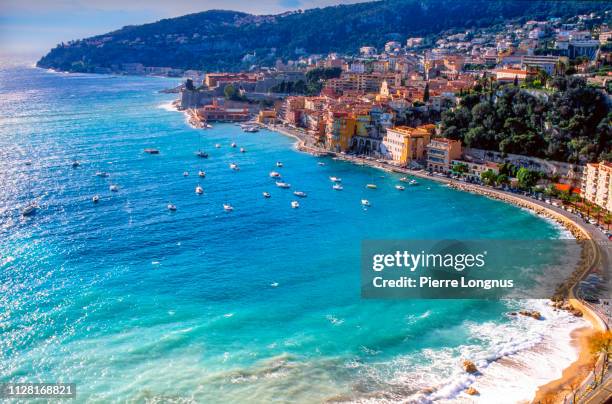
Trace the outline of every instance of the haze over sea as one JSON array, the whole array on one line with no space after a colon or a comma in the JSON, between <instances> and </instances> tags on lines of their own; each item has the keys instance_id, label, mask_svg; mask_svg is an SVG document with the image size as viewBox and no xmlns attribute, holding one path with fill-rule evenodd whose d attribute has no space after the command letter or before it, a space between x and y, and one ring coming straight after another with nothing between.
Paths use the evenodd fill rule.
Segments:
<instances>
[{"instance_id":1,"label":"haze over sea","mask_svg":"<svg viewBox=\"0 0 612 404\"><path fill-rule=\"evenodd\" d=\"M248 135L235 125L221 124L204 131L188 127L182 114L162 108L175 97L157 91L178 84L174 79L71 75L24 67L3 67L0 72L0 381L76 382L79 401L129 401L182 399L200 402L281 401L320 402L329 399L385 399L455 400L468 397L461 391L471 384L482 393L473 400L501 402L532 398L537 386L557 377L577 355L569 345L569 331L585 322L548 309L544 301L508 302L469 300L441 301L365 301L360 299L359 245L363 239L480 239L539 239L560 237L561 230L525 210L426 181L401 193L393 188L400 176L294 151L293 140L268 130ZM509 310L527 306L543 311L546 321L505 316ZM469 377L460 367L462 357L475 360L483 375ZM36 199L41 207L34 217L22 218L18 209ZM280 190L268 176L270 170L279 170L292 189ZM290 209L293 189L308 192L299 209ZM344 191L332 191L329 175L343 178ZM194 155L199 143L211 158L199 161ZM199 181L206 193L198 197L193 190ZM142 153L147 146L162 152L156 156ZM373 205L367 210L359 205L365 196ZM165 209L169 200L179 207L174 213ZM223 203L232 203L235 212L223 212ZM370 181L379 184L375 191L363 188ZM97 170L110 172L108 179L95 176ZM199 168L208 173L203 181L196 178ZM110 193L109 184L118 184L120 192ZM238 173L228 168L232 161L240 166ZM90 198L97 193L102 197L96 206ZM71 168L73 158L81 162L80 168ZM262 198L263 190L272 193L271 199Z\"/></svg>"}]
</instances>

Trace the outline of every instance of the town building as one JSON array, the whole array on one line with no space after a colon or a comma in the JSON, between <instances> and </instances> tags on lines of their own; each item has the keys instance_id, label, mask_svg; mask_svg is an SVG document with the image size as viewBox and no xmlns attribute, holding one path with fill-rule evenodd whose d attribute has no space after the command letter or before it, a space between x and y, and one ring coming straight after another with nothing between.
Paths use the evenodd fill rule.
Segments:
<instances>
[{"instance_id":1,"label":"town building","mask_svg":"<svg viewBox=\"0 0 612 404\"><path fill-rule=\"evenodd\" d=\"M595 204L612 213L612 163L605 161L598 163L591 163L587 164L584 173L581 187L584 193L584 198L588 201Z\"/></svg>"},{"instance_id":2,"label":"town building","mask_svg":"<svg viewBox=\"0 0 612 404\"><path fill-rule=\"evenodd\" d=\"M401 166L410 166L414 163L419 163L425 161L426 152L426 148L429 143L435 129L435 125L426 125L415 128L404 126L391 127L386 130L386 135L383 142L383 153L395 163Z\"/></svg>"},{"instance_id":3,"label":"town building","mask_svg":"<svg viewBox=\"0 0 612 404\"><path fill-rule=\"evenodd\" d=\"M427 169L436 172L447 173L451 171L451 162L460 158L462 154L461 143L460 141L446 138L433 138L426 147L427 159Z\"/></svg>"},{"instance_id":4,"label":"town building","mask_svg":"<svg viewBox=\"0 0 612 404\"><path fill-rule=\"evenodd\" d=\"M546 56L534 55L532 56L523 56L521 65L522 69L527 70L534 70L539 69L545 72L552 77L558 64L561 59L557 56Z\"/></svg>"}]
</instances>

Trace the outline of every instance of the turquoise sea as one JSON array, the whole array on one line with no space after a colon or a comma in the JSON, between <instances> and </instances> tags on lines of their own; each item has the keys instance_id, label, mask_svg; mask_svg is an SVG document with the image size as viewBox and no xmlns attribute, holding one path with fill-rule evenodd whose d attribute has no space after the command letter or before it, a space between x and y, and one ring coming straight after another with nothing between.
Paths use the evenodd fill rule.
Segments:
<instances>
[{"instance_id":1,"label":"turquoise sea","mask_svg":"<svg viewBox=\"0 0 612 404\"><path fill-rule=\"evenodd\" d=\"M561 231L552 224L515 207L425 181L400 193L394 189L398 175L296 152L291 139L270 131L248 134L235 125L220 124L206 131L189 128L183 115L165 107L175 96L157 91L178 84L178 80L55 73L27 67L0 67L0 381L76 382L79 402L156 402L307 402L369 400L446 401L468 399L461 391L470 384L478 387L483 403L495 396L509 402L531 397L537 385L557 376L576 354L568 345L569 330L581 322L551 311L551 322L509 318L503 314L519 303L470 300L442 301L361 301L359 262L361 240L378 238L539 239L560 237ZM469 356L483 371L479 377L465 375L458 364ZM277 189L267 173L280 171L292 190ZM18 210L35 199L41 207L33 217L22 218ZM290 209L293 189L308 192L299 209ZM520 371L499 363L504 356L520 363L538 363ZM344 191L332 191L329 176L343 177ZM206 161L193 156L199 144L211 155ZM142 153L146 147L159 148L160 156ZM380 189L367 191L363 185L374 180ZM198 181L205 188L204 196L193 193ZM359 202L365 196L373 203L366 211ZM176 213L166 210L168 200L178 205ZM231 203L236 210L226 214L222 204ZM109 178L95 177L97 170L109 172ZM197 170L206 170L206 179L198 180ZM109 184L117 184L120 192L110 193ZM229 170L230 162L238 163L240 171ZM96 193L102 197L97 205L90 200ZM545 311L543 301L529 303ZM271 199L262 198L262 191L270 191ZM71 168L74 158L82 165Z\"/></svg>"}]
</instances>

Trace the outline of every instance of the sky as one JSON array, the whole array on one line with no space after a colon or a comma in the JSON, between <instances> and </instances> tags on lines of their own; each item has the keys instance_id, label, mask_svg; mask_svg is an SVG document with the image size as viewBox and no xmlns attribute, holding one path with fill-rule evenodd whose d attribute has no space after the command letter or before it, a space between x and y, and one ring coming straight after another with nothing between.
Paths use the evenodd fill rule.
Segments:
<instances>
[{"instance_id":1,"label":"sky","mask_svg":"<svg viewBox=\"0 0 612 404\"><path fill-rule=\"evenodd\" d=\"M353 3L360 0L170 0L34 0L0 0L0 58L16 56L34 60L39 58L58 43L104 33L129 25L135 25L212 9L238 10L255 14L273 14L291 10L312 8L344 3Z\"/></svg>"}]
</instances>

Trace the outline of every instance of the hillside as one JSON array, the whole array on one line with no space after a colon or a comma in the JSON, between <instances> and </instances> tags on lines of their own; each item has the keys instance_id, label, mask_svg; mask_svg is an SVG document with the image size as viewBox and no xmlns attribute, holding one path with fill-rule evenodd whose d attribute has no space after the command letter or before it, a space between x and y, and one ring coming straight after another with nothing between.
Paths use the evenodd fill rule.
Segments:
<instances>
[{"instance_id":1,"label":"hillside","mask_svg":"<svg viewBox=\"0 0 612 404\"><path fill-rule=\"evenodd\" d=\"M213 10L160 21L138 26L128 26L110 33L58 45L38 62L37 66L72 71L91 71L96 67L104 67L124 63L141 63L147 66L165 66L185 69L222 70L238 70L254 63L272 65L277 58L295 58L302 53L354 52L361 46L366 44L379 47L387 41L394 39L403 41L407 36L426 36L447 30L489 26L515 18L530 19L571 16L612 7L604 2L583 1L459 0L386 0L382 1L329 7L276 15L257 16L239 12ZM256 55L247 62L242 62L246 54Z\"/></svg>"}]
</instances>

